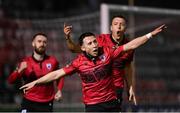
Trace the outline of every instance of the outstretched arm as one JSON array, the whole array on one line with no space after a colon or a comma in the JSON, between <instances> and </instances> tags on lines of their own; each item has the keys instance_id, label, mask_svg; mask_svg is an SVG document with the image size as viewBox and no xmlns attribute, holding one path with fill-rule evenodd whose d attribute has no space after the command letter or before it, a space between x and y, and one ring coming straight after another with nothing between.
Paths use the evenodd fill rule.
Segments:
<instances>
[{"instance_id":1,"label":"outstretched arm","mask_svg":"<svg viewBox=\"0 0 180 113\"><path fill-rule=\"evenodd\" d=\"M24 85L18 89L23 89L24 93L26 90L32 89L31 88L38 84L47 83L58 79L66 74L63 69L61 69L51 72L44 76L34 81Z\"/></svg>"},{"instance_id":2,"label":"outstretched arm","mask_svg":"<svg viewBox=\"0 0 180 113\"><path fill-rule=\"evenodd\" d=\"M161 25L161 26L157 28L151 32L143 36L136 38L129 42L121 46L120 46L116 49L115 50L113 56L113 58L115 58L125 51L133 50L137 48L146 42L151 38L159 33L165 28L167 27L165 25Z\"/></svg>"},{"instance_id":3,"label":"outstretched arm","mask_svg":"<svg viewBox=\"0 0 180 113\"><path fill-rule=\"evenodd\" d=\"M64 32L66 40L67 46L70 51L74 53L80 53L81 51L80 46L77 44L75 44L71 37L72 26L67 26L64 22Z\"/></svg>"},{"instance_id":4,"label":"outstretched arm","mask_svg":"<svg viewBox=\"0 0 180 113\"><path fill-rule=\"evenodd\" d=\"M151 38L159 33L165 28L167 27L165 25L161 25L161 26L157 28L151 32L143 36L136 38L128 43L124 45L123 50L126 51L130 50L135 49L140 46L146 42Z\"/></svg>"}]
</instances>

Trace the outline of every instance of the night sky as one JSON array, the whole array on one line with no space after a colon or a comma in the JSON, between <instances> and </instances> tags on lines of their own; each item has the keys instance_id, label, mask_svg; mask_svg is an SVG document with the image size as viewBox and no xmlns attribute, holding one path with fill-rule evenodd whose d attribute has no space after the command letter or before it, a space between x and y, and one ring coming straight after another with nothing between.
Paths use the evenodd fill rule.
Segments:
<instances>
[{"instance_id":1,"label":"night sky","mask_svg":"<svg viewBox=\"0 0 180 113\"><path fill-rule=\"evenodd\" d=\"M22 13L32 12L51 13L61 13L63 17L67 16L78 15L91 12L94 11L98 11L100 8L100 4L103 3L115 4L124 5L128 5L128 0L1 0L1 4L0 2L1 7L5 10L10 14L12 14L16 11ZM148 7L162 8L175 9L180 9L179 0L134 0L134 4L135 6Z\"/></svg>"}]
</instances>

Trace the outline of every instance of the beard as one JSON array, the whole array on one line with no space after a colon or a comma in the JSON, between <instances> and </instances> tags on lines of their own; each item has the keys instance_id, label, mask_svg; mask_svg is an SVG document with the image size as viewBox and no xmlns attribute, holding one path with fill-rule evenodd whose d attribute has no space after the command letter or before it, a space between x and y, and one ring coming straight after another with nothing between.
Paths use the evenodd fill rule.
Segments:
<instances>
[{"instance_id":1,"label":"beard","mask_svg":"<svg viewBox=\"0 0 180 113\"><path fill-rule=\"evenodd\" d=\"M46 48L44 47L38 47L40 48L35 47L35 49L34 49L37 54L41 55L45 54Z\"/></svg>"}]
</instances>

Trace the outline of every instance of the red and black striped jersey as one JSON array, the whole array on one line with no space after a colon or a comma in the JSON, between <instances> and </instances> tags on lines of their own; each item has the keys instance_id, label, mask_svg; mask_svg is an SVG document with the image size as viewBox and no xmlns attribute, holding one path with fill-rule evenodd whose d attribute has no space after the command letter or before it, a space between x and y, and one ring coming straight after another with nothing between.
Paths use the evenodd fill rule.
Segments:
<instances>
[{"instance_id":1,"label":"red and black striped jersey","mask_svg":"<svg viewBox=\"0 0 180 113\"><path fill-rule=\"evenodd\" d=\"M112 72L114 84L117 88L123 88L124 86L125 69L126 64L129 64L133 59L134 51L132 50L127 52L126 52L119 56L118 58L114 59L112 67ZM111 34L102 34L97 36L96 35L99 46L107 46L111 48L116 48L121 45L125 44L129 42L129 39L128 38L124 36L122 42L119 44L114 41Z\"/></svg>"},{"instance_id":2,"label":"red and black striped jersey","mask_svg":"<svg viewBox=\"0 0 180 113\"><path fill-rule=\"evenodd\" d=\"M115 50L111 48L105 47L99 48L99 53L98 57L90 59L84 54L83 53L77 56L77 58L73 60L71 64L63 68L66 74L72 74L76 71L79 75L82 81L82 85L83 99L84 103L89 105L91 104L95 104L112 100L117 98L116 95L111 72L112 72L111 68L112 64L112 60L116 58L117 56L121 54L123 50L123 46L121 46Z\"/></svg>"}]
</instances>

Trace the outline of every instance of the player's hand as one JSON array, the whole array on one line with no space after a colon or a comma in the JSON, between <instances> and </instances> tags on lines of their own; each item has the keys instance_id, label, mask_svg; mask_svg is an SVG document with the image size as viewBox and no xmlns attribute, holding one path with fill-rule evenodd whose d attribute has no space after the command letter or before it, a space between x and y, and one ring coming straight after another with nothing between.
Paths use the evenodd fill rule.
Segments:
<instances>
[{"instance_id":1,"label":"player's hand","mask_svg":"<svg viewBox=\"0 0 180 113\"><path fill-rule=\"evenodd\" d=\"M130 86L129 91L129 101L131 101L135 104L133 105L137 105L137 103L135 93L132 86Z\"/></svg>"},{"instance_id":2,"label":"player's hand","mask_svg":"<svg viewBox=\"0 0 180 113\"><path fill-rule=\"evenodd\" d=\"M68 25L67 26L65 22L64 25L64 33L67 39L67 37L70 37L72 29L72 26Z\"/></svg>"},{"instance_id":3,"label":"player's hand","mask_svg":"<svg viewBox=\"0 0 180 113\"><path fill-rule=\"evenodd\" d=\"M162 25L154 30L154 31L151 32L152 36L156 35L168 27L164 24Z\"/></svg>"},{"instance_id":4,"label":"player's hand","mask_svg":"<svg viewBox=\"0 0 180 113\"><path fill-rule=\"evenodd\" d=\"M58 90L55 95L54 98L57 102L58 101L62 100L62 94L61 90Z\"/></svg>"},{"instance_id":5,"label":"player's hand","mask_svg":"<svg viewBox=\"0 0 180 113\"><path fill-rule=\"evenodd\" d=\"M26 92L27 91L36 85L36 81L35 81L28 83L24 85L19 88L21 91L22 89L25 94Z\"/></svg>"},{"instance_id":6,"label":"player's hand","mask_svg":"<svg viewBox=\"0 0 180 113\"><path fill-rule=\"evenodd\" d=\"M21 62L19 68L18 69L19 74L20 73L26 69L27 67L27 62L23 61L25 62Z\"/></svg>"}]
</instances>

